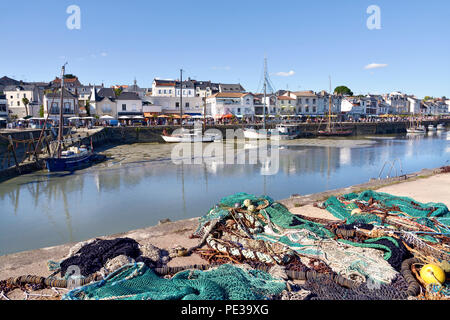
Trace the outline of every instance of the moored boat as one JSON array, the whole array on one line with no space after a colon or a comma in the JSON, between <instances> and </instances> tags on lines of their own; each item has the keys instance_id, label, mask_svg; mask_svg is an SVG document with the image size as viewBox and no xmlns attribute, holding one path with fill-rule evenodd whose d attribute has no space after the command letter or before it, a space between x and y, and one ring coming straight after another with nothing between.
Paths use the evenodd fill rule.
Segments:
<instances>
[{"instance_id":1,"label":"moored boat","mask_svg":"<svg viewBox=\"0 0 450 320\"><path fill-rule=\"evenodd\" d=\"M439 131L441 131L445 130L445 125L443 124L438 124L436 129Z\"/></svg>"},{"instance_id":2,"label":"moored boat","mask_svg":"<svg viewBox=\"0 0 450 320\"><path fill-rule=\"evenodd\" d=\"M46 167L50 172L65 171L73 171L81 167L92 163L92 160L97 157L93 150L93 147L79 146L81 147L72 146L67 150L63 150L63 128L64 126L63 109L64 108L60 107L58 134L56 152L52 155L45 159ZM65 65L63 65L61 73L61 97L60 106L63 105L64 87Z\"/></svg>"},{"instance_id":3,"label":"moored boat","mask_svg":"<svg viewBox=\"0 0 450 320\"><path fill-rule=\"evenodd\" d=\"M434 127L434 125L429 125L428 127L428 131L437 131L437 129L438 128Z\"/></svg>"}]
</instances>

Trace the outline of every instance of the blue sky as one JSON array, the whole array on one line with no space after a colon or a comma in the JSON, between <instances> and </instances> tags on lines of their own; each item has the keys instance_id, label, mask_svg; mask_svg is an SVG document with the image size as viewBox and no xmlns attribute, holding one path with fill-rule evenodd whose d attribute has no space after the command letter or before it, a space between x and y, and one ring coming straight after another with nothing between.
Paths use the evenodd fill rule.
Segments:
<instances>
[{"instance_id":1,"label":"blue sky","mask_svg":"<svg viewBox=\"0 0 450 320\"><path fill-rule=\"evenodd\" d=\"M181 67L185 70L185 77L228 83L240 82L249 91L257 91L262 74L264 55L268 58L269 72L276 89L305 90L328 90L330 74L333 87L346 84L356 93L382 93L397 90L418 95L450 96L450 1L444 0L417 1L413 0L375 0L255 1L251 0L205 1L146 1L24 0L19 2L5 1L0 2L2 41L0 53L0 74L28 81L49 81L59 74L60 66L68 60L67 72L76 74L83 83L103 83L108 86L115 84L131 84L135 77L141 87L150 86L154 77L177 78ZM71 5L78 5L81 10L81 30L68 30L66 8ZM381 10L381 30L369 30L365 24L369 16L366 12L369 5L378 5ZM363 68L371 63L388 65L381 68L369 69ZM276 75L292 71L290 76Z\"/></svg>"}]
</instances>

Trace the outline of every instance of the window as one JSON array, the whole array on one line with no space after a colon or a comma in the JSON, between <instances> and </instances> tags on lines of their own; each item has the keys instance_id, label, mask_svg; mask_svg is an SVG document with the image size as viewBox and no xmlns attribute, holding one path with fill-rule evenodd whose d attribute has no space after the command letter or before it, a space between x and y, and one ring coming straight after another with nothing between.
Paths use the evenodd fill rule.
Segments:
<instances>
[{"instance_id":1,"label":"window","mask_svg":"<svg viewBox=\"0 0 450 320\"><path fill-rule=\"evenodd\" d=\"M316 107L314 105L313 109L313 113L316 113Z\"/></svg>"},{"instance_id":2,"label":"window","mask_svg":"<svg viewBox=\"0 0 450 320\"><path fill-rule=\"evenodd\" d=\"M24 92L23 97L26 98L26 94Z\"/></svg>"},{"instance_id":3,"label":"window","mask_svg":"<svg viewBox=\"0 0 450 320\"><path fill-rule=\"evenodd\" d=\"M309 107L305 107L305 113L309 113Z\"/></svg>"},{"instance_id":4,"label":"window","mask_svg":"<svg viewBox=\"0 0 450 320\"><path fill-rule=\"evenodd\" d=\"M241 108L237 108L237 113L240 114L241 112Z\"/></svg>"},{"instance_id":5,"label":"window","mask_svg":"<svg viewBox=\"0 0 450 320\"><path fill-rule=\"evenodd\" d=\"M166 90L164 90L164 94L166 94Z\"/></svg>"},{"instance_id":6,"label":"window","mask_svg":"<svg viewBox=\"0 0 450 320\"><path fill-rule=\"evenodd\" d=\"M316 99L313 99L313 104L316 104Z\"/></svg>"},{"instance_id":7,"label":"window","mask_svg":"<svg viewBox=\"0 0 450 320\"><path fill-rule=\"evenodd\" d=\"M305 99L306 101L306 103L309 103L309 98Z\"/></svg>"},{"instance_id":8,"label":"window","mask_svg":"<svg viewBox=\"0 0 450 320\"><path fill-rule=\"evenodd\" d=\"M20 106L20 102L18 100L17 102L17 106Z\"/></svg>"},{"instance_id":9,"label":"window","mask_svg":"<svg viewBox=\"0 0 450 320\"><path fill-rule=\"evenodd\" d=\"M158 90L158 93L161 94L161 90Z\"/></svg>"},{"instance_id":10,"label":"window","mask_svg":"<svg viewBox=\"0 0 450 320\"><path fill-rule=\"evenodd\" d=\"M185 107L188 108L189 108L189 104L190 103L186 102Z\"/></svg>"},{"instance_id":11,"label":"window","mask_svg":"<svg viewBox=\"0 0 450 320\"><path fill-rule=\"evenodd\" d=\"M180 106L179 102L176 102L176 106L175 104L176 108L177 108L181 107Z\"/></svg>"},{"instance_id":12,"label":"window","mask_svg":"<svg viewBox=\"0 0 450 320\"><path fill-rule=\"evenodd\" d=\"M122 104L122 111L126 111L126 104Z\"/></svg>"},{"instance_id":13,"label":"window","mask_svg":"<svg viewBox=\"0 0 450 320\"><path fill-rule=\"evenodd\" d=\"M169 90L169 94L173 93L171 91L173 90Z\"/></svg>"}]
</instances>

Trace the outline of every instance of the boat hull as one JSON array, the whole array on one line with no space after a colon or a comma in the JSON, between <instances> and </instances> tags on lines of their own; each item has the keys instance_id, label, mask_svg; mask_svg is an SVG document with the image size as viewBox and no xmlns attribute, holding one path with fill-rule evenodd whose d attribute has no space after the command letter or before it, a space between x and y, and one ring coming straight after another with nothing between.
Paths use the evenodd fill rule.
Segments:
<instances>
[{"instance_id":1,"label":"boat hull","mask_svg":"<svg viewBox=\"0 0 450 320\"><path fill-rule=\"evenodd\" d=\"M90 164L92 159L93 159L94 155L93 153L88 153L83 155L71 157L54 158L54 157L49 158L45 159L46 167L49 172L68 171L73 171L85 165Z\"/></svg>"},{"instance_id":2,"label":"boat hull","mask_svg":"<svg viewBox=\"0 0 450 320\"><path fill-rule=\"evenodd\" d=\"M407 133L423 134L426 132L424 129L414 128L409 128L408 130L407 128Z\"/></svg>"},{"instance_id":3,"label":"boat hull","mask_svg":"<svg viewBox=\"0 0 450 320\"><path fill-rule=\"evenodd\" d=\"M266 133L261 133L255 130L244 130L244 138L249 139L269 139L270 137L270 135Z\"/></svg>"},{"instance_id":4,"label":"boat hull","mask_svg":"<svg viewBox=\"0 0 450 320\"><path fill-rule=\"evenodd\" d=\"M202 142L214 142L216 137L212 136L164 136L163 134L162 139L167 143L183 143Z\"/></svg>"}]
</instances>

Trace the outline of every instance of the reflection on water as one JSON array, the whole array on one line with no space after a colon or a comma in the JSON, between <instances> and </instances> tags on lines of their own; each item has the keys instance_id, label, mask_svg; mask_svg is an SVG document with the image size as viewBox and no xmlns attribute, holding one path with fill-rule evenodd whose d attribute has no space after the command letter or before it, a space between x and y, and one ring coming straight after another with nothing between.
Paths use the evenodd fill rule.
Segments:
<instances>
[{"instance_id":1,"label":"reflection on water","mask_svg":"<svg viewBox=\"0 0 450 320\"><path fill-rule=\"evenodd\" d=\"M440 132L429 135L410 135L403 137L376 137L376 143L367 147L331 147L293 146L280 148L280 169L278 174L270 176L261 175L261 165L228 165L214 162L200 165L175 165L168 161L147 162L108 168L93 167L71 174L62 175L40 172L20 177L0 184L0 255L4 254L76 241L80 241L97 236L117 233L153 225L163 218L175 220L199 216L203 214L222 197L237 192L247 192L257 194L267 194L276 199L286 198L293 194L308 194L365 182L377 176L384 162L400 158L404 172L411 172L426 168L432 168L448 164L450 159L449 134Z\"/></svg>"}]
</instances>

